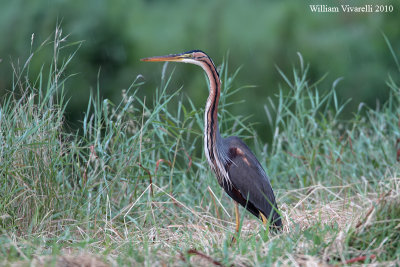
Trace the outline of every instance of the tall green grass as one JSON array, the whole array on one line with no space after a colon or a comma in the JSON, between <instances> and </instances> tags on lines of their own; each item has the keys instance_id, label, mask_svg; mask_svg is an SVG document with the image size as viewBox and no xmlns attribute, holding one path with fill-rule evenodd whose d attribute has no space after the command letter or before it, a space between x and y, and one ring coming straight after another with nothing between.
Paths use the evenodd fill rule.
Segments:
<instances>
[{"instance_id":1,"label":"tall green grass","mask_svg":"<svg viewBox=\"0 0 400 267\"><path fill-rule=\"evenodd\" d=\"M64 119L67 100L65 94L68 79L74 79L67 70L75 52L65 54L66 49L79 48L80 43L68 44L58 28L53 39L39 48L53 50L55 57L51 63L45 63L40 73L30 73L29 64L34 52L22 68L14 67L14 85L9 95L0 102L0 263L4 264L23 260L22 264L58 264L69 255L92 254L111 265L187 265L211 264L209 257L223 265L240 265L299 264L303 261L335 264L361 255L373 260L393 262L399 259L398 211L393 203L399 200L398 164L396 160L396 140L399 136L398 120L399 108L399 86L389 78L390 98L380 109L374 110L360 104L359 112L349 122L341 119L344 104L335 95L336 83L328 90L320 90L317 82L310 82L307 77L308 68L301 58L291 77L278 70L290 92L265 100L265 123L269 123L274 135L271 145L262 145L247 118L230 113L230 97L242 88L253 91L252 87L234 88L232 84L238 71L230 75L227 61L221 65L222 91L219 117L223 136L238 135L252 147L271 178L285 222L285 228L282 234L269 234L256 219L242 211L241 236L233 246L230 241L234 232L231 200L225 196L207 165L202 148L203 107L197 107L183 95L184 88L171 88L170 83L174 77L168 65L164 65L159 86L151 97L141 98L136 95L146 80L139 74L126 89L121 89L121 102L115 103L100 97L100 83L90 97L80 133L67 133Z\"/></svg>"},{"instance_id":2,"label":"tall green grass","mask_svg":"<svg viewBox=\"0 0 400 267\"><path fill-rule=\"evenodd\" d=\"M270 155L267 159L270 173L283 178L283 182L292 184L295 188L311 186L320 183L331 186L357 183L363 180L373 187L387 176L387 172L397 165L395 142L399 135L398 119L400 98L398 86L391 80L389 86L391 90L389 99L383 106L376 110L369 108L360 102L358 112L354 114L352 120L341 120L344 107L350 100L341 100L337 98L335 89L340 83L340 79L336 80L330 89L321 91L318 87L319 81L312 83L307 78L308 66L304 65L300 54L300 66L294 70L292 79L288 78L285 74L278 70L290 91L287 95L283 95L282 89L277 102L270 98L266 103L265 109L269 123L274 131L274 137Z\"/></svg>"}]
</instances>

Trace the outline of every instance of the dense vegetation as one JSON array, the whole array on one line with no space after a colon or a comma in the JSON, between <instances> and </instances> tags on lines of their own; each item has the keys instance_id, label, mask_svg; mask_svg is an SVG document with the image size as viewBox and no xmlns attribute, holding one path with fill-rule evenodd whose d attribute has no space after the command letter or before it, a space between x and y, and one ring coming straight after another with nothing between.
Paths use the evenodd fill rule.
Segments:
<instances>
[{"instance_id":1,"label":"dense vegetation","mask_svg":"<svg viewBox=\"0 0 400 267\"><path fill-rule=\"evenodd\" d=\"M67 81L68 90L64 93L69 100L64 116L70 132L80 128L90 91L99 80L99 90L102 96L117 103L121 100L120 88L126 88L134 76L141 74L146 77L146 84L136 94L142 98L151 96L158 85L161 66L141 63L139 58L200 49L208 53L219 66L228 56L231 68L242 67L234 81L236 88L247 83L258 87L253 91L242 90L231 96L233 101L244 99L255 105L232 105L228 109L232 113L251 115L250 122L254 123L262 141L270 143L272 138L261 107L268 96L272 97L280 91L278 85L282 81L274 66L278 66L286 73L290 73L296 62L296 53L300 52L308 62L312 62L308 71L308 77L315 81L327 75L318 88L328 90L333 82L339 77L343 78L336 88L338 99L353 99L346 105L342 116L349 120L361 101L374 108L386 102L390 92L385 83L385 78L389 72L398 83L396 69L381 33L387 34L396 52L400 49L400 28L398 24L398 13L350 14L312 14L307 6L317 0L299 1L271 1L257 0L250 3L240 0L218 1L208 0L200 1L176 0L172 1L144 0L119 1L111 0L89 0L82 2L55 0L3 1L0 13L0 44L0 96L12 90L12 70L9 63L20 64L29 57L31 37L33 33L33 48L39 47L54 29L55 21L62 22L64 32L71 35L71 40L83 40L83 45L69 66L69 72L77 76ZM207 94L202 73L194 66L178 66L172 83L173 87L185 86L184 94L188 95L196 107L202 106ZM44 64L50 64L54 55L50 50L40 50L29 66L33 73L38 73ZM399 11L399 2L392 0L379 0L379 4L393 4ZM352 0L351 5L366 5L365 0ZM153 108L152 101L148 101L148 106ZM283 86L282 90L287 93L287 87ZM71 97L78 94L83 97Z\"/></svg>"},{"instance_id":2,"label":"dense vegetation","mask_svg":"<svg viewBox=\"0 0 400 267\"><path fill-rule=\"evenodd\" d=\"M400 95L398 84L389 76L386 82L391 92L388 101L377 110L362 104L350 120L340 119L344 106L337 97L334 82L331 88L319 89L320 84L307 78L309 68L301 56L291 75L280 71L283 87L276 96L264 99L265 118L273 137L271 145L263 145L247 118L228 112L233 97L239 90L254 90L250 87L236 88L233 82L239 73L228 71L228 60L220 67L223 86L220 109L221 132L224 136L237 135L245 139L269 174L284 218L284 232L270 235L259 221L242 210L243 223L237 244L230 243L234 231L233 206L231 201L221 190L206 163L202 150L202 109L193 104L190 98L183 101L182 90L171 85L176 76L168 74L169 65L164 65L160 83L150 100L137 95L143 84L143 76L137 76L122 94L122 100L116 103L91 94L81 126L82 133L72 133L66 130L64 113L70 99L65 98L68 82L76 77L68 74L68 67L74 60L75 50L81 43L69 44L61 30L57 29L54 37L38 49L55 55L47 67L37 73L29 67L36 54L32 53L24 64L13 66L13 90L0 102L0 263L19 266L70 263L106 265L186 265L213 264L247 266L273 264L335 264L357 262L384 262L388 265L400 260L400 236L399 221L400 181L397 175L399 167L396 157L396 139L400 137L398 121ZM394 51L389 44L389 49L399 67Z\"/></svg>"}]
</instances>

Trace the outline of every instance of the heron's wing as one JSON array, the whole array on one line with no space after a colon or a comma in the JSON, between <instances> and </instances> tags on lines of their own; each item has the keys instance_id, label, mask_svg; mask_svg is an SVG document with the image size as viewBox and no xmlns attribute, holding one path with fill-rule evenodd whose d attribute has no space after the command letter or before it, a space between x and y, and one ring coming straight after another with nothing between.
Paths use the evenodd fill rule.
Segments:
<instances>
[{"instance_id":1,"label":"heron's wing","mask_svg":"<svg viewBox=\"0 0 400 267\"><path fill-rule=\"evenodd\" d=\"M226 164L229 177L232 183L231 189L228 185L224 185L224 188L231 197L245 207L251 212L258 217L261 211L266 218L271 218L271 221L277 226L281 225L281 220L279 215L277 212L277 207L273 190L266 174L260 163L243 141L236 137L230 137L225 140L229 148L229 152L228 155L231 161Z\"/></svg>"}]
</instances>

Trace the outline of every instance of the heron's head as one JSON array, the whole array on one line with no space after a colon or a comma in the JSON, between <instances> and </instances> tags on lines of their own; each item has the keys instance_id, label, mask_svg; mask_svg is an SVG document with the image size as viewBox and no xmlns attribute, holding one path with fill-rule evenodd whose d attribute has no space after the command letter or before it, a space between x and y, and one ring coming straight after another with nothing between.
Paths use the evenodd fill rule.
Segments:
<instances>
[{"instance_id":1,"label":"heron's head","mask_svg":"<svg viewBox=\"0 0 400 267\"><path fill-rule=\"evenodd\" d=\"M146 58L141 59L141 61L154 62L178 62L189 63L197 65L203 68L203 69L207 74L210 80L216 80L216 83L220 83L219 79L219 75L217 70L212 60L207 54L200 50L193 50L183 53L177 54L173 54L162 56L158 56Z\"/></svg>"},{"instance_id":2,"label":"heron's head","mask_svg":"<svg viewBox=\"0 0 400 267\"><path fill-rule=\"evenodd\" d=\"M172 62L178 62L189 63L193 64L200 65L200 63L206 59L209 59L208 55L202 51L200 50L193 50L191 51L190 51L178 54L173 54L162 56L158 56L146 58L141 59L141 61L152 62L163 62L167 61Z\"/></svg>"}]
</instances>

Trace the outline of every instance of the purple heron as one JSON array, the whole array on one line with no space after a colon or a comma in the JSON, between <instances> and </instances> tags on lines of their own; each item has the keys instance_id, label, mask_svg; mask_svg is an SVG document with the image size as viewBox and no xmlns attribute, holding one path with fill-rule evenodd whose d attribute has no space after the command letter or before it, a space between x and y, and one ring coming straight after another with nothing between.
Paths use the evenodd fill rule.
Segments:
<instances>
[{"instance_id":1,"label":"purple heron","mask_svg":"<svg viewBox=\"0 0 400 267\"><path fill-rule=\"evenodd\" d=\"M204 148L206 157L211 168L214 172L218 180L219 184L225 191L235 202L236 229L238 233L240 224L238 203L244 207L254 215L262 220L265 226L269 222L274 229L281 229L282 224L275 198L269 179L261 165L255 156L243 141L237 137L233 136L226 138L222 138L219 131L217 115L219 98L220 98L221 84L218 72L211 58L205 53L199 50L194 50L183 53L152 57L141 59L141 61L154 62L165 62L163 61L190 63L200 66L206 73L209 80L209 95L206 104L204 118Z\"/></svg>"}]
</instances>

